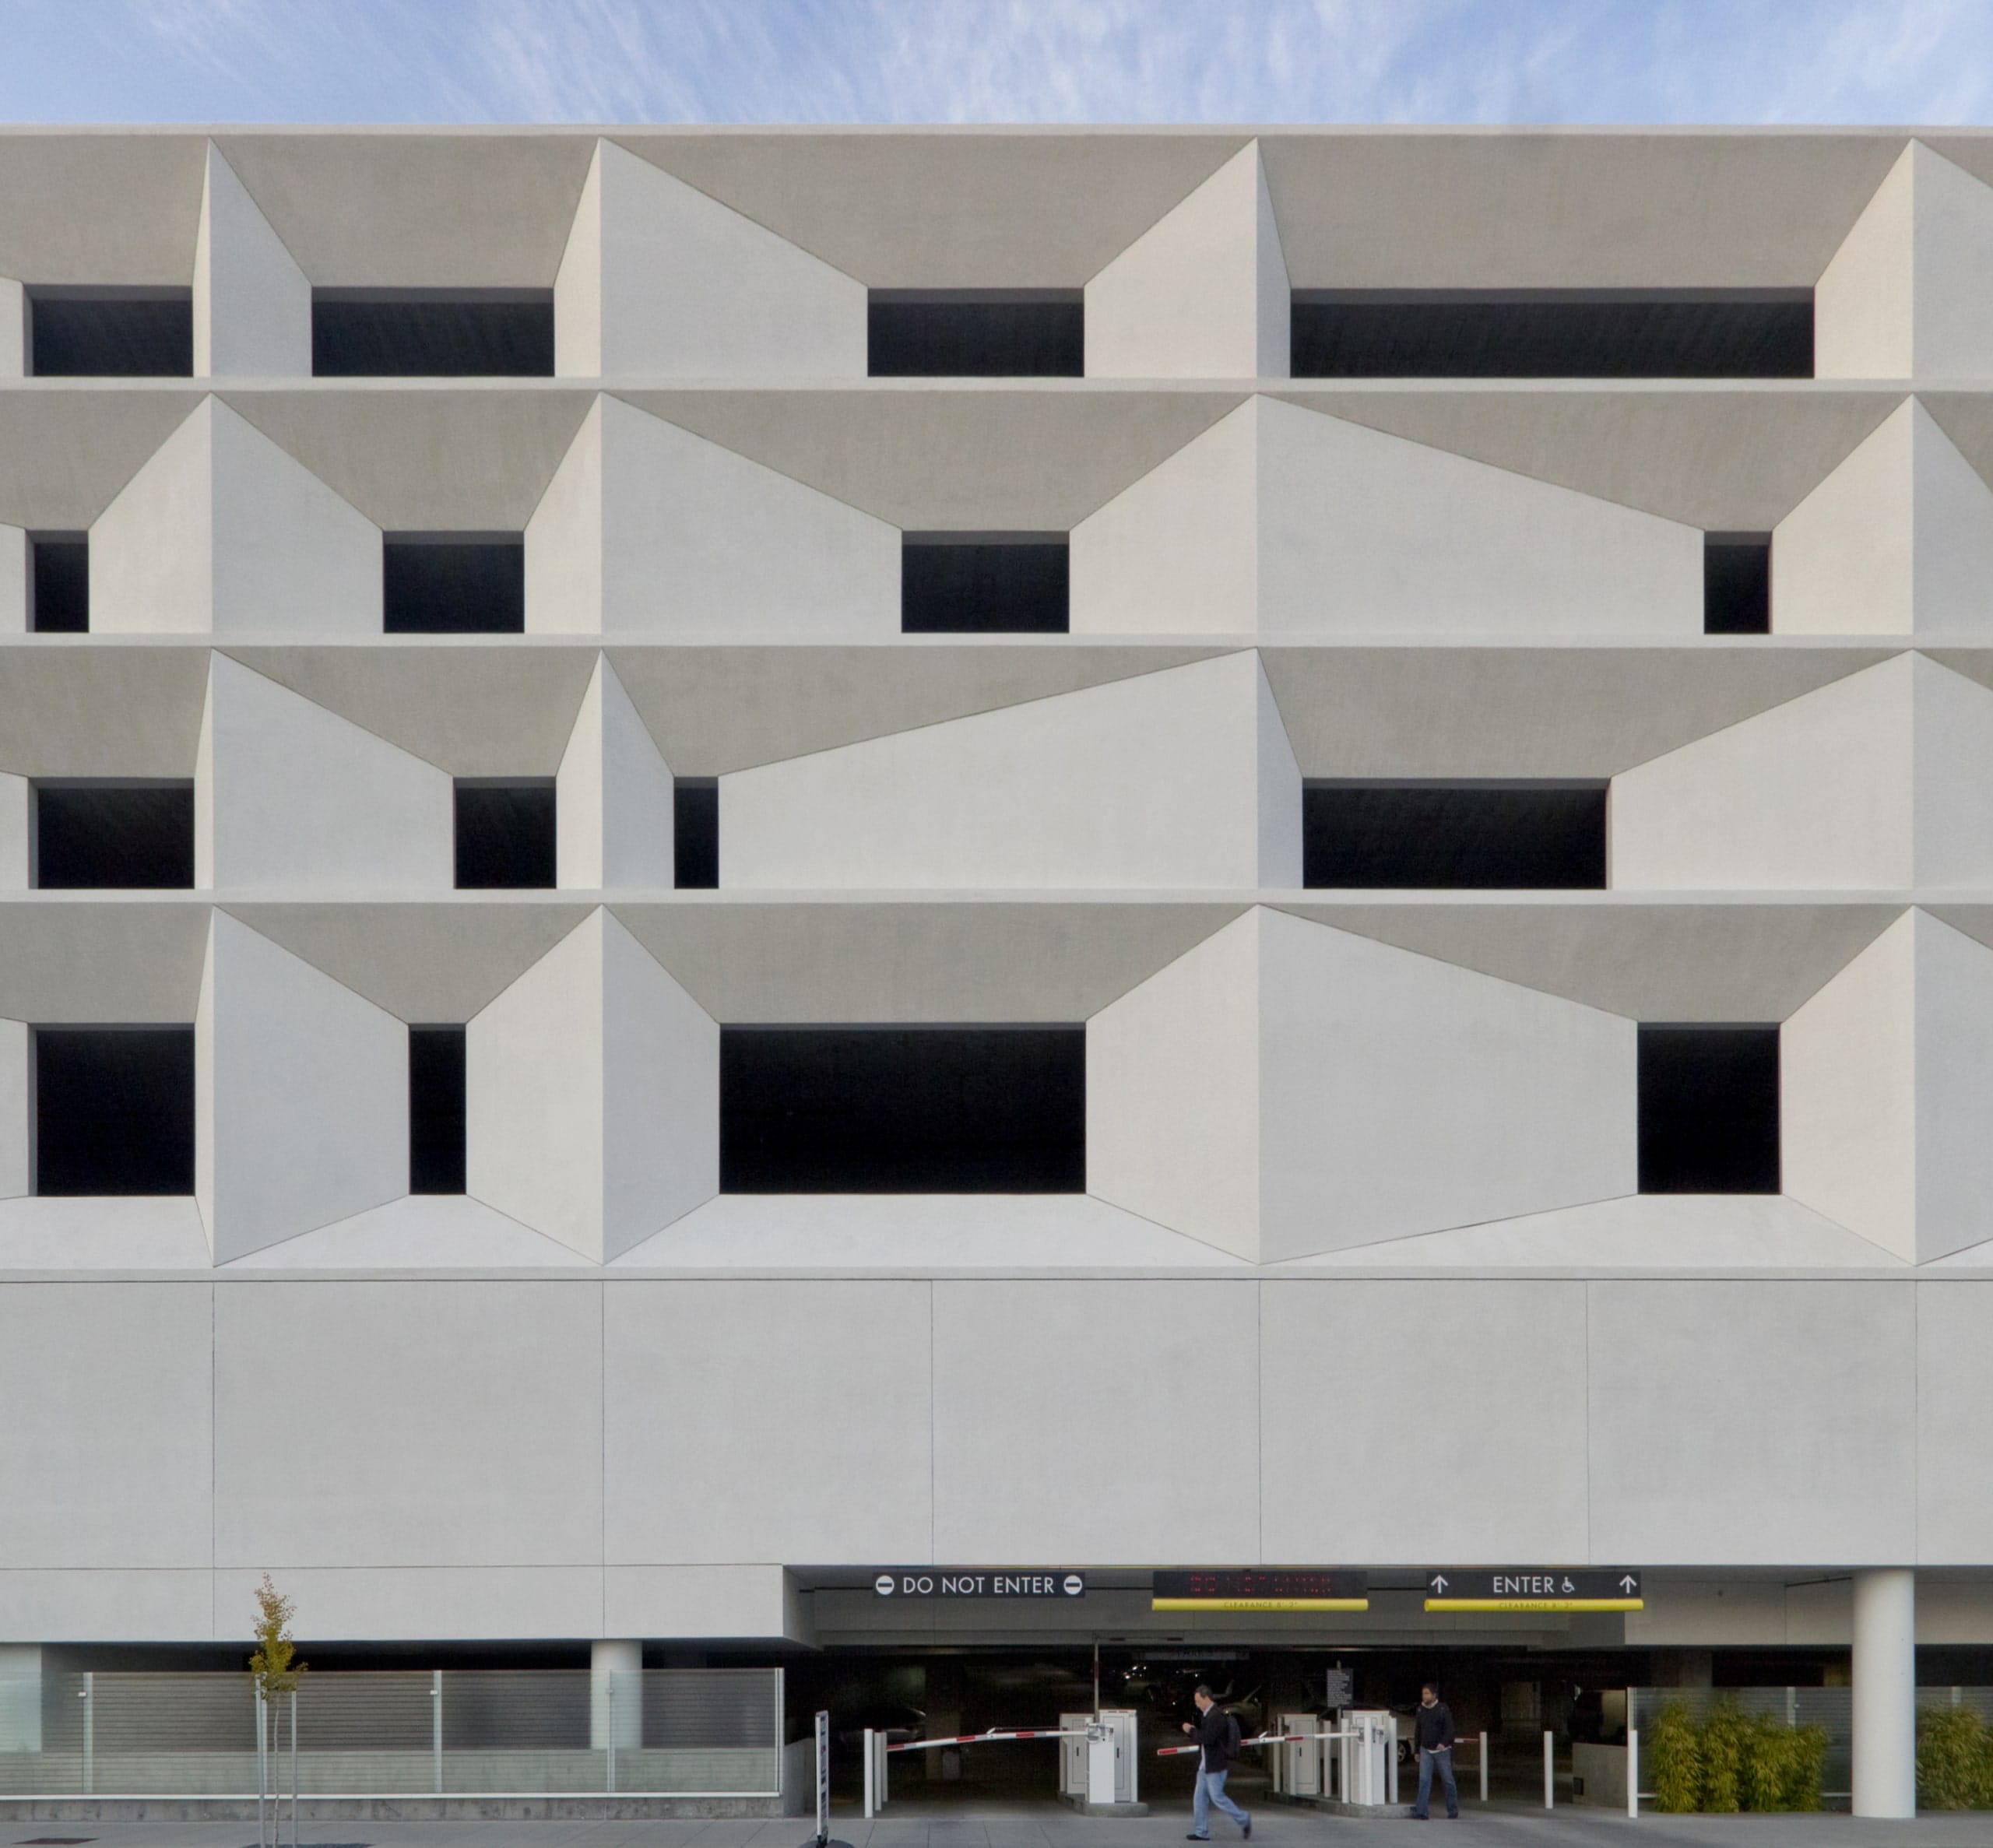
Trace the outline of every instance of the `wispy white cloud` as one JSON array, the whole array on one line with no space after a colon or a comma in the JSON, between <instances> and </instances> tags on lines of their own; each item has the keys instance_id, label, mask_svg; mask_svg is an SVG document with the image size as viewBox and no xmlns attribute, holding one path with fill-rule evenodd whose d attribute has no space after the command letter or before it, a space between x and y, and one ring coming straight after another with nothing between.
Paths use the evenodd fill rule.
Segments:
<instances>
[{"instance_id":1,"label":"wispy white cloud","mask_svg":"<svg viewBox=\"0 0 1993 1848\"><path fill-rule=\"evenodd\" d=\"M1993 118L1993 6L1986 0L8 0L11 57L0 66L0 111L23 118L765 121L1986 121Z\"/></svg>"}]
</instances>

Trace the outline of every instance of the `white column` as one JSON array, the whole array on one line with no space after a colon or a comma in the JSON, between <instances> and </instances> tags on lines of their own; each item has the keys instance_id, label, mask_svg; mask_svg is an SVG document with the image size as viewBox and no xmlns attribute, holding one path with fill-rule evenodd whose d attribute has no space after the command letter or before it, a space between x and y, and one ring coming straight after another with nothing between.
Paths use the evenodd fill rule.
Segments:
<instances>
[{"instance_id":1,"label":"white column","mask_svg":"<svg viewBox=\"0 0 1993 1848\"><path fill-rule=\"evenodd\" d=\"M1852 1667L1852 1808L1856 1817L1907 1818L1915 1812L1915 1575L1909 1568L1860 1570L1854 1574Z\"/></svg>"},{"instance_id":2,"label":"white column","mask_svg":"<svg viewBox=\"0 0 1993 1848\"><path fill-rule=\"evenodd\" d=\"M599 1751L613 1746L618 1751L632 1750L641 1745L642 1645L640 1641L598 1640L592 1642L591 1653L591 1748Z\"/></svg>"},{"instance_id":3,"label":"white column","mask_svg":"<svg viewBox=\"0 0 1993 1848\"><path fill-rule=\"evenodd\" d=\"M0 1645L0 1753L39 1753L42 1748L42 1650L39 1645Z\"/></svg>"}]
</instances>

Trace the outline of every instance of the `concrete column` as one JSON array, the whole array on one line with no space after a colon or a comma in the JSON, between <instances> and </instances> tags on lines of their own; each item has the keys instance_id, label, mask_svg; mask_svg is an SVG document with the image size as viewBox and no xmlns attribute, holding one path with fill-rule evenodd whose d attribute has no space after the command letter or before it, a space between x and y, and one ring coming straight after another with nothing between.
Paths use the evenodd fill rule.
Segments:
<instances>
[{"instance_id":1,"label":"concrete column","mask_svg":"<svg viewBox=\"0 0 1993 1848\"><path fill-rule=\"evenodd\" d=\"M597 1640L592 1642L591 1654L591 1748L602 1751L613 1744L618 1751L637 1748L641 1743L641 1692L642 1646L640 1641Z\"/></svg>"},{"instance_id":2,"label":"concrete column","mask_svg":"<svg viewBox=\"0 0 1993 1848\"><path fill-rule=\"evenodd\" d=\"M1878 1569L1854 1573L1852 1678L1852 1809L1858 1818L1911 1817L1915 1812L1915 1574L1910 1569Z\"/></svg>"}]
</instances>

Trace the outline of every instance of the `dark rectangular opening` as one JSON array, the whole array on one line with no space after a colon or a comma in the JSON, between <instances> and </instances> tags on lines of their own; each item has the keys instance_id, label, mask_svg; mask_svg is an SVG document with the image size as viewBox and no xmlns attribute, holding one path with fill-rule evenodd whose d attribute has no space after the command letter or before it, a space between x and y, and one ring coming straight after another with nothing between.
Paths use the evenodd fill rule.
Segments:
<instances>
[{"instance_id":1,"label":"dark rectangular opening","mask_svg":"<svg viewBox=\"0 0 1993 1848\"><path fill-rule=\"evenodd\" d=\"M1084 1190L1085 1035L1082 1027L722 1027L721 1039L721 1189L742 1193L1077 1193Z\"/></svg>"},{"instance_id":2,"label":"dark rectangular opening","mask_svg":"<svg viewBox=\"0 0 1993 1848\"><path fill-rule=\"evenodd\" d=\"M1779 1028L1775 1025L1642 1024L1638 1033L1638 1186L1643 1193L1774 1193L1780 1191Z\"/></svg>"},{"instance_id":3,"label":"dark rectangular opening","mask_svg":"<svg viewBox=\"0 0 1993 1848\"><path fill-rule=\"evenodd\" d=\"M522 536L515 533L385 533L383 546L384 631L391 634L523 633L524 628L524 555Z\"/></svg>"},{"instance_id":4,"label":"dark rectangular opening","mask_svg":"<svg viewBox=\"0 0 1993 1848\"><path fill-rule=\"evenodd\" d=\"M1707 634L1769 634L1770 628L1771 536L1768 533L1709 532L1704 536L1704 630Z\"/></svg>"},{"instance_id":5,"label":"dark rectangular opening","mask_svg":"<svg viewBox=\"0 0 1993 1848\"><path fill-rule=\"evenodd\" d=\"M1081 290L872 290L868 318L868 371L872 376L944 377L989 376L1079 377L1084 374L1084 300Z\"/></svg>"},{"instance_id":6,"label":"dark rectangular opening","mask_svg":"<svg viewBox=\"0 0 1993 1848\"><path fill-rule=\"evenodd\" d=\"M551 778L512 780L459 779L455 785L455 881L459 889L551 888L556 884L555 784Z\"/></svg>"},{"instance_id":7,"label":"dark rectangular opening","mask_svg":"<svg viewBox=\"0 0 1993 1848\"><path fill-rule=\"evenodd\" d=\"M44 1196L185 1195L194 1191L194 1035L192 1027L44 1027L34 1029L35 1192Z\"/></svg>"},{"instance_id":8,"label":"dark rectangular opening","mask_svg":"<svg viewBox=\"0 0 1993 1848\"><path fill-rule=\"evenodd\" d=\"M1063 533L908 532L902 536L902 631L905 633L1066 633L1069 629L1069 541Z\"/></svg>"},{"instance_id":9,"label":"dark rectangular opening","mask_svg":"<svg viewBox=\"0 0 1993 1848\"><path fill-rule=\"evenodd\" d=\"M33 885L44 889L189 888L194 884L194 792L192 781L148 782L100 779L37 781L33 785Z\"/></svg>"},{"instance_id":10,"label":"dark rectangular opening","mask_svg":"<svg viewBox=\"0 0 1993 1848\"><path fill-rule=\"evenodd\" d=\"M192 293L187 288L63 287L35 287L29 292L26 337L30 375L45 377L191 377L193 371Z\"/></svg>"},{"instance_id":11,"label":"dark rectangular opening","mask_svg":"<svg viewBox=\"0 0 1993 1848\"><path fill-rule=\"evenodd\" d=\"M554 312L552 291L541 289L405 290L314 290L312 305L313 372L317 376L371 377L424 376L551 377L554 364Z\"/></svg>"},{"instance_id":12,"label":"dark rectangular opening","mask_svg":"<svg viewBox=\"0 0 1993 1848\"><path fill-rule=\"evenodd\" d=\"M37 633L83 633L89 629L89 556L87 534L80 532L40 532L30 534L30 627Z\"/></svg>"},{"instance_id":13,"label":"dark rectangular opening","mask_svg":"<svg viewBox=\"0 0 1993 1848\"><path fill-rule=\"evenodd\" d=\"M1295 378L1812 378L1814 369L1812 290L1295 290L1292 303L1291 371Z\"/></svg>"},{"instance_id":14,"label":"dark rectangular opening","mask_svg":"<svg viewBox=\"0 0 1993 1848\"><path fill-rule=\"evenodd\" d=\"M674 783L674 886L682 889L714 889L719 886L719 810L717 778L678 778Z\"/></svg>"},{"instance_id":15,"label":"dark rectangular opening","mask_svg":"<svg viewBox=\"0 0 1993 1848\"><path fill-rule=\"evenodd\" d=\"M410 1193L417 1194L462 1194L466 1189L466 1034L462 1025L411 1025L409 1029Z\"/></svg>"},{"instance_id":16,"label":"dark rectangular opening","mask_svg":"<svg viewBox=\"0 0 1993 1848\"><path fill-rule=\"evenodd\" d=\"M1551 782L1309 780L1303 788L1303 884L1309 887L1598 889L1606 884L1607 785L1604 782Z\"/></svg>"}]
</instances>

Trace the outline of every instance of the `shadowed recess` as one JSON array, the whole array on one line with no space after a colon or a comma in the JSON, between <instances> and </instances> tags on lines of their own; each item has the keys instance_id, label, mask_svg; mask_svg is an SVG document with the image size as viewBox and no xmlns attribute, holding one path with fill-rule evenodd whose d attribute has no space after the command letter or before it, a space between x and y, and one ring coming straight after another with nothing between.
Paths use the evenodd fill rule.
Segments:
<instances>
[{"instance_id":1,"label":"shadowed recess","mask_svg":"<svg viewBox=\"0 0 1993 1848\"><path fill-rule=\"evenodd\" d=\"M721 1036L721 1191L742 1193L1077 1193L1084 1190L1085 1035L1083 1026L1008 1028L940 1027L723 1027Z\"/></svg>"},{"instance_id":2,"label":"shadowed recess","mask_svg":"<svg viewBox=\"0 0 1993 1848\"><path fill-rule=\"evenodd\" d=\"M1309 781L1303 790L1303 884L1317 888L1603 888L1606 883L1606 783L1546 783Z\"/></svg>"},{"instance_id":3,"label":"shadowed recess","mask_svg":"<svg viewBox=\"0 0 1993 1848\"><path fill-rule=\"evenodd\" d=\"M314 375L354 377L551 377L554 374L554 304L550 290L492 290L455 291L315 290L312 304L312 362Z\"/></svg>"},{"instance_id":4,"label":"shadowed recess","mask_svg":"<svg viewBox=\"0 0 1993 1848\"><path fill-rule=\"evenodd\" d=\"M1779 1093L1780 1036L1777 1025L1641 1024L1638 1038L1638 1187L1642 1193L1777 1193L1781 1186Z\"/></svg>"},{"instance_id":5,"label":"shadowed recess","mask_svg":"<svg viewBox=\"0 0 1993 1848\"><path fill-rule=\"evenodd\" d=\"M1813 372L1813 305L1812 291L1295 291L1291 312L1291 369L1294 378L1812 378Z\"/></svg>"},{"instance_id":6,"label":"shadowed recess","mask_svg":"<svg viewBox=\"0 0 1993 1848\"><path fill-rule=\"evenodd\" d=\"M194 1188L195 1046L192 1026L37 1028L35 1032L35 1192L44 1196L188 1195Z\"/></svg>"},{"instance_id":7,"label":"shadowed recess","mask_svg":"<svg viewBox=\"0 0 1993 1848\"><path fill-rule=\"evenodd\" d=\"M1084 298L1078 290L905 291L874 290L870 293L868 319L868 372L873 377L1081 377L1084 372Z\"/></svg>"}]
</instances>

